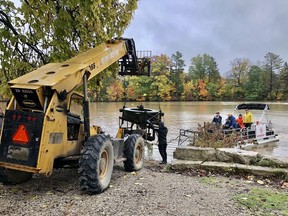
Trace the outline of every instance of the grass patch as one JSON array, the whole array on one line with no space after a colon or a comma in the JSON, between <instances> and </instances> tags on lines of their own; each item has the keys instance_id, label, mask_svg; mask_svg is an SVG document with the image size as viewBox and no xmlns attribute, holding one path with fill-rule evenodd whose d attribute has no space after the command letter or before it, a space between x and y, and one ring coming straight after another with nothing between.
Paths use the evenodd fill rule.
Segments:
<instances>
[{"instance_id":1,"label":"grass patch","mask_svg":"<svg viewBox=\"0 0 288 216\"><path fill-rule=\"evenodd\" d=\"M200 180L201 183L206 184L216 184L220 182L214 177L202 177Z\"/></svg>"},{"instance_id":2,"label":"grass patch","mask_svg":"<svg viewBox=\"0 0 288 216\"><path fill-rule=\"evenodd\" d=\"M288 193L282 192L273 192L267 189L253 188L248 193L235 196L235 198L240 204L245 206L249 208L262 214L262 213L266 215L270 214L274 214L279 215L279 214L288 216Z\"/></svg>"}]
</instances>

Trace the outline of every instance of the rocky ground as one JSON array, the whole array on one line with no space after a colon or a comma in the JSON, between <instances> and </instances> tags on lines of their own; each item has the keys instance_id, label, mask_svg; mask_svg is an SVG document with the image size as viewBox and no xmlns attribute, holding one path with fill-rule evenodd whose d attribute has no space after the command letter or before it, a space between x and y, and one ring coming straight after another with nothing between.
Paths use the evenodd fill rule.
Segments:
<instances>
[{"instance_id":1,"label":"rocky ground","mask_svg":"<svg viewBox=\"0 0 288 216\"><path fill-rule=\"evenodd\" d=\"M275 190L287 190L280 188L280 182L276 182L268 184L260 184L251 177L225 177L221 175L208 173L200 170L181 174L167 172L167 166L159 165L154 161L146 161L143 169L136 173L125 172L122 165L115 165L110 187L101 194L91 196L91 195L82 194L79 188L78 179L77 168L63 169L55 170L52 176L48 178L40 175L34 175L32 179L27 182L20 185L12 186L4 186L0 183L0 215L113 215L124 215L128 216L141 215L151 215L155 216L166 215L172 216L205 215L258 215L259 213L250 210L236 203L233 198L235 195L246 192L252 187L269 187Z\"/></svg>"}]
</instances>

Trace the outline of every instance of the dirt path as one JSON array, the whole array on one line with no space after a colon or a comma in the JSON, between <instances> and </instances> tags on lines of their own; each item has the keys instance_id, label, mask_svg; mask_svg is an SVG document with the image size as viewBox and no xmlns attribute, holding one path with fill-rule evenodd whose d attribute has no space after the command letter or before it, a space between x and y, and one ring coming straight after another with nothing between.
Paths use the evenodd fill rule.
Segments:
<instances>
[{"instance_id":1,"label":"dirt path","mask_svg":"<svg viewBox=\"0 0 288 216\"><path fill-rule=\"evenodd\" d=\"M93 196L82 194L79 188L77 169L61 169L55 170L53 175L48 178L44 176L36 175L29 181L23 184L14 186L4 186L0 183L0 215L124 215L128 216L141 215L178 215L184 216L193 215L255 215L251 211L235 203L233 197L237 194L245 192L252 187L264 187L253 183L249 184L243 180L219 176L215 176L211 178L203 177L199 177L200 173L188 175L183 175L175 173L168 173L163 171L163 167L159 165L154 161L148 161L142 170L136 173L125 172L122 165L115 165L110 188L101 194Z\"/></svg>"}]
</instances>

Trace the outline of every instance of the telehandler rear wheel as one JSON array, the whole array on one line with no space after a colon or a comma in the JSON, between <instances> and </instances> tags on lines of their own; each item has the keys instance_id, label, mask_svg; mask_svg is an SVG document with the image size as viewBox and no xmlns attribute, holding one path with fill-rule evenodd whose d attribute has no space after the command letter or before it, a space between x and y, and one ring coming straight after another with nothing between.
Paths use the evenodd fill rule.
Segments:
<instances>
[{"instance_id":1,"label":"telehandler rear wheel","mask_svg":"<svg viewBox=\"0 0 288 216\"><path fill-rule=\"evenodd\" d=\"M26 181L27 181L32 178L33 173L26 172L18 170L7 169L5 168L1 168L0 171L0 182L4 182L2 183L8 185L13 185L22 183Z\"/></svg>"},{"instance_id":2,"label":"telehandler rear wheel","mask_svg":"<svg viewBox=\"0 0 288 216\"><path fill-rule=\"evenodd\" d=\"M124 162L124 166L126 171L136 171L141 169L143 165L144 161L144 154L145 150L144 141L142 137L138 134L133 134L128 137L124 144L124 150L123 152L126 159Z\"/></svg>"},{"instance_id":3,"label":"telehandler rear wheel","mask_svg":"<svg viewBox=\"0 0 288 216\"><path fill-rule=\"evenodd\" d=\"M105 190L109 186L112 174L114 162L114 156L112 143L110 138L103 134L90 137L85 143L85 145L81 153L82 154L79 160L79 169L78 171L80 175L80 187L82 191L89 194L93 194L100 193Z\"/></svg>"}]
</instances>

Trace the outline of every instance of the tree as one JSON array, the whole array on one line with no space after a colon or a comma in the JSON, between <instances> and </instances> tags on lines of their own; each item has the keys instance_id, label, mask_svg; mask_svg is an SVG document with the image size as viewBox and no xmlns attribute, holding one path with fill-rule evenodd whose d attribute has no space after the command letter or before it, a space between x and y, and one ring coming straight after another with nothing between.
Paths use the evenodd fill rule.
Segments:
<instances>
[{"instance_id":1,"label":"tree","mask_svg":"<svg viewBox=\"0 0 288 216\"><path fill-rule=\"evenodd\" d=\"M280 84L282 96L281 99L285 99L286 100L288 96L288 66L287 62L285 62L283 67L281 71L280 72Z\"/></svg>"},{"instance_id":2,"label":"tree","mask_svg":"<svg viewBox=\"0 0 288 216\"><path fill-rule=\"evenodd\" d=\"M173 94L175 99L177 100L181 99L181 95L184 89L183 85L184 79L184 75L183 75L185 64L183 58L183 54L178 51L174 54L172 54L171 59L171 70L170 68L171 74L171 79L174 84L175 84L175 88L176 90L174 94Z\"/></svg>"},{"instance_id":3,"label":"tree","mask_svg":"<svg viewBox=\"0 0 288 216\"><path fill-rule=\"evenodd\" d=\"M207 69L206 67L207 73L207 80L205 80L209 83L215 83L219 82L221 78L219 70L215 59L212 57L206 54L204 54L203 57L204 61L204 65L207 65Z\"/></svg>"},{"instance_id":4,"label":"tree","mask_svg":"<svg viewBox=\"0 0 288 216\"><path fill-rule=\"evenodd\" d=\"M235 58L231 63L232 68L231 69L231 75L230 75L232 79L236 81L236 85L239 87L242 87L242 85L247 79L247 74L249 70L250 64L249 60L246 58Z\"/></svg>"},{"instance_id":5,"label":"tree","mask_svg":"<svg viewBox=\"0 0 288 216\"><path fill-rule=\"evenodd\" d=\"M207 100L208 95L208 91L207 91L205 82L201 81L203 80L198 80L197 86L199 94L198 92L198 100Z\"/></svg>"},{"instance_id":6,"label":"tree","mask_svg":"<svg viewBox=\"0 0 288 216\"><path fill-rule=\"evenodd\" d=\"M107 95L108 101L122 101L123 99L124 90L123 87L122 83L120 79L114 79L114 82L111 82L111 83L107 89Z\"/></svg>"},{"instance_id":7,"label":"tree","mask_svg":"<svg viewBox=\"0 0 288 216\"><path fill-rule=\"evenodd\" d=\"M192 81L190 81L185 83L184 84L184 89L182 95L182 99L187 101L191 101L195 99L195 91L196 93L195 88L196 90L195 86L194 86Z\"/></svg>"},{"instance_id":8,"label":"tree","mask_svg":"<svg viewBox=\"0 0 288 216\"><path fill-rule=\"evenodd\" d=\"M202 80L206 82L214 82L212 83L218 82L222 79L221 78L217 64L214 58L207 54L203 54L203 56L199 55L196 56L191 59L191 64L189 68L189 72L188 73L190 78L194 80Z\"/></svg>"},{"instance_id":9,"label":"tree","mask_svg":"<svg viewBox=\"0 0 288 216\"><path fill-rule=\"evenodd\" d=\"M263 74L263 68L262 70L259 66L253 65L250 69L247 75L248 77L247 81L244 85L245 99L248 100L261 100L265 98L264 92L265 84L265 80Z\"/></svg>"},{"instance_id":10,"label":"tree","mask_svg":"<svg viewBox=\"0 0 288 216\"><path fill-rule=\"evenodd\" d=\"M153 96L153 100L161 100L168 101L172 99L172 94L176 91L175 86L171 80L171 78L170 80L171 74L170 70L171 62L168 56L166 55L162 55L158 56L154 56L152 59L152 69L153 67L152 74L152 81L150 89L151 93Z\"/></svg>"},{"instance_id":11,"label":"tree","mask_svg":"<svg viewBox=\"0 0 288 216\"><path fill-rule=\"evenodd\" d=\"M191 65L189 67L188 74L190 79L195 80L201 79L201 80L205 79L206 75L206 73L203 61L203 57L200 54L195 57L192 57L191 61Z\"/></svg>"},{"instance_id":12,"label":"tree","mask_svg":"<svg viewBox=\"0 0 288 216\"><path fill-rule=\"evenodd\" d=\"M249 60L245 58L235 58L231 63L232 68L231 69L229 76L231 80L234 84L235 85L231 87L234 89L234 96L239 100L239 99L243 99L245 93L243 88L243 84L247 81L247 74L249 70L250 64Z\"/></svg>"},{"instance_id":13,"label":"tree","mask_svg":"<svg viewBox=\"0 0 288 216\"><path fill-rule=\"evenodd\" d=\"M137 0L129 0L123 1L119 0L107 1L58 0L54 1L23 0L21 7L17 8L10 0L0 0L0 34L1 38L0 53L0 59L2 67L0 72L4 74L6 81L19 76L37 67L50 62L58 62L69 59L74 56L79 52L86 51L87 49L114 37L121 36L132 18L133 13L137 7Z\"/></svg>"},{"instance_id":14,"label":"tree","mask_svg":"<svg viewBox=\"0 0 288 216\"><path fill-rule=\"evenodd\" d=\"M277 98L277 96L279 88L278 76L280 71L282 67L283 61L280 57L280 56L270 52L269 52L265 55L264 59L265 58L264 68L266 75L266 80L268 84L268 85L265 92L268 98L269 99L273 99Z\"/></svg>"}]
</instances>

